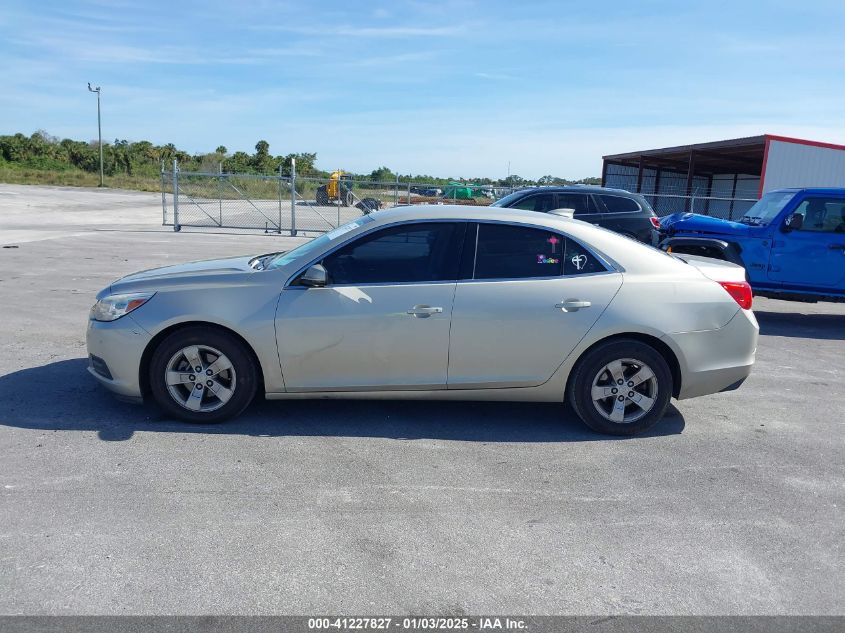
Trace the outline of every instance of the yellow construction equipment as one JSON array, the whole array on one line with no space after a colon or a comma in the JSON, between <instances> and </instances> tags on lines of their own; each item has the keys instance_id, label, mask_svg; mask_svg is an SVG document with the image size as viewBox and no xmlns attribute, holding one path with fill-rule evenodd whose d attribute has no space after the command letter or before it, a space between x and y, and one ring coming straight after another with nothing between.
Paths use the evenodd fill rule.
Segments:
<instances>
[{"instance_id":1,"label":"yellow construction equipment","mask_svg":"<svg viewBox=\"0 0 845 633\"><path fill-rule=\"evenodd\" d=\"M316 201L318 205L326 205L339 202L344 206L351 206L354 202L354 197L352 191L353 182L351 174L346 173L342 170L337 170L331 173L328 183L319 187L316 192Z\"/></svg>"}]
</instances>

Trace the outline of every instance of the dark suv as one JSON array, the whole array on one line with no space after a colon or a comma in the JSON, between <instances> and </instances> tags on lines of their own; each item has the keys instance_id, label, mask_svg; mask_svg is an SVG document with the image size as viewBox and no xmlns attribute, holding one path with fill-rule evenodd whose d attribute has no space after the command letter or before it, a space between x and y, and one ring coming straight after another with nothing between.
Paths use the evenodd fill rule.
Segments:
<instances>
[{"instance_id":1,"label":"dark suv","mask_svg":"<svg viewBox=\"0 0 845 633\"><path fill-rule=\"evenodd\" d=\"M537 187L519 190L496 201L490 206L547 212L557 209L573 209L575 218L628 236L648 244L656 245L658 237L659 221L651 206L642 196L622 190L592 186L581 186Z\"/></svg>"}]
</instances>

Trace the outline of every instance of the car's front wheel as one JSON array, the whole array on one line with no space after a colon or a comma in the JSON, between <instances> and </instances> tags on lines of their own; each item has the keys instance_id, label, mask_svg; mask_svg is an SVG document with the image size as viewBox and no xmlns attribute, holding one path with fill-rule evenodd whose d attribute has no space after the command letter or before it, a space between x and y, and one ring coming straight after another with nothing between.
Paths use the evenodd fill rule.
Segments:
<instances>
[{"instance_id":1,"label":"car's front wheel","mask_svg":"<svg viewBox=\"0 0 845 633\"><path fill-rule=\"evenodd\" d=\"M251 355L242 342L230 333L213 327L195 326L178 330L166 337L155 350L150 365L150 387L156 403L169 415L189 422L206 423L219 422L239 414L250 404L257 390L257 369Z\"/></svg>"},{"instance_id":2,"label":"car's front wheel","mask_svg":"<svg viewBox=\"0 0 845 633\"><path fill-rule=\"evenodd\" d=\"M569 400L577 414L585 424L597 432L616 435L636 435L653 427L663 416L668 406L673 389L672 374L667 361L658 351L643 342L627 339L617 339L600 345L588 352L575 366L569 385Z\"/></svg>"}]
</instances>

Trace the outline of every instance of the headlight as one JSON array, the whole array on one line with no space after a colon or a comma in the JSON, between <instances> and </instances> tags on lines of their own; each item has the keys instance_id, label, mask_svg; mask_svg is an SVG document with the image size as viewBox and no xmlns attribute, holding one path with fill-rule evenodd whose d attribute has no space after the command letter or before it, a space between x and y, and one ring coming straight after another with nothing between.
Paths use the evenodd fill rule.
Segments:
<instances>
[{"instance_id":1,"label":"headlight","mask_svg":"<svg viewBox=\"0 0 845 633\"><path fill-rule=\"evenodd\" d=\"M147 302L156 293L133 293L131 294L120 294L107 296L97 302L91 309L90 318L97 321L113 321L135 310Z\"/></svg>"}]
</instances>

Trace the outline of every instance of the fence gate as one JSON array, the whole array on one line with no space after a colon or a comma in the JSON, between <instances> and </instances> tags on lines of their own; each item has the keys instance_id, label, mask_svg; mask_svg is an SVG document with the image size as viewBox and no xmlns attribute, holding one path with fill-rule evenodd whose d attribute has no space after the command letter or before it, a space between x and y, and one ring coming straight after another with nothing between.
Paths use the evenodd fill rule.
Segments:
<instances>
[{"instance_id":1,"label":"fence gate","mask_svg":"<svg viewBox=\"0 0 845 633\"><path fill-rule=\"evenodd\" d=\"M341 192L347 194L327 200L317 191L328 186L328 179L312 178L296 178L295 167L290 175L261 175L203 172L186 172L179 169L177 161L173 161L172 170L167 172L162 164L161 181L163 224L179 231L183 226L194 227L238 229L257 229L269 233L325 232L377 208L408 203L410 195L405 191L406 185L398 183L368 183L341 187ZM379 191L365 191L367 186L376 187Z\"/></svg>"}]
</instances>

